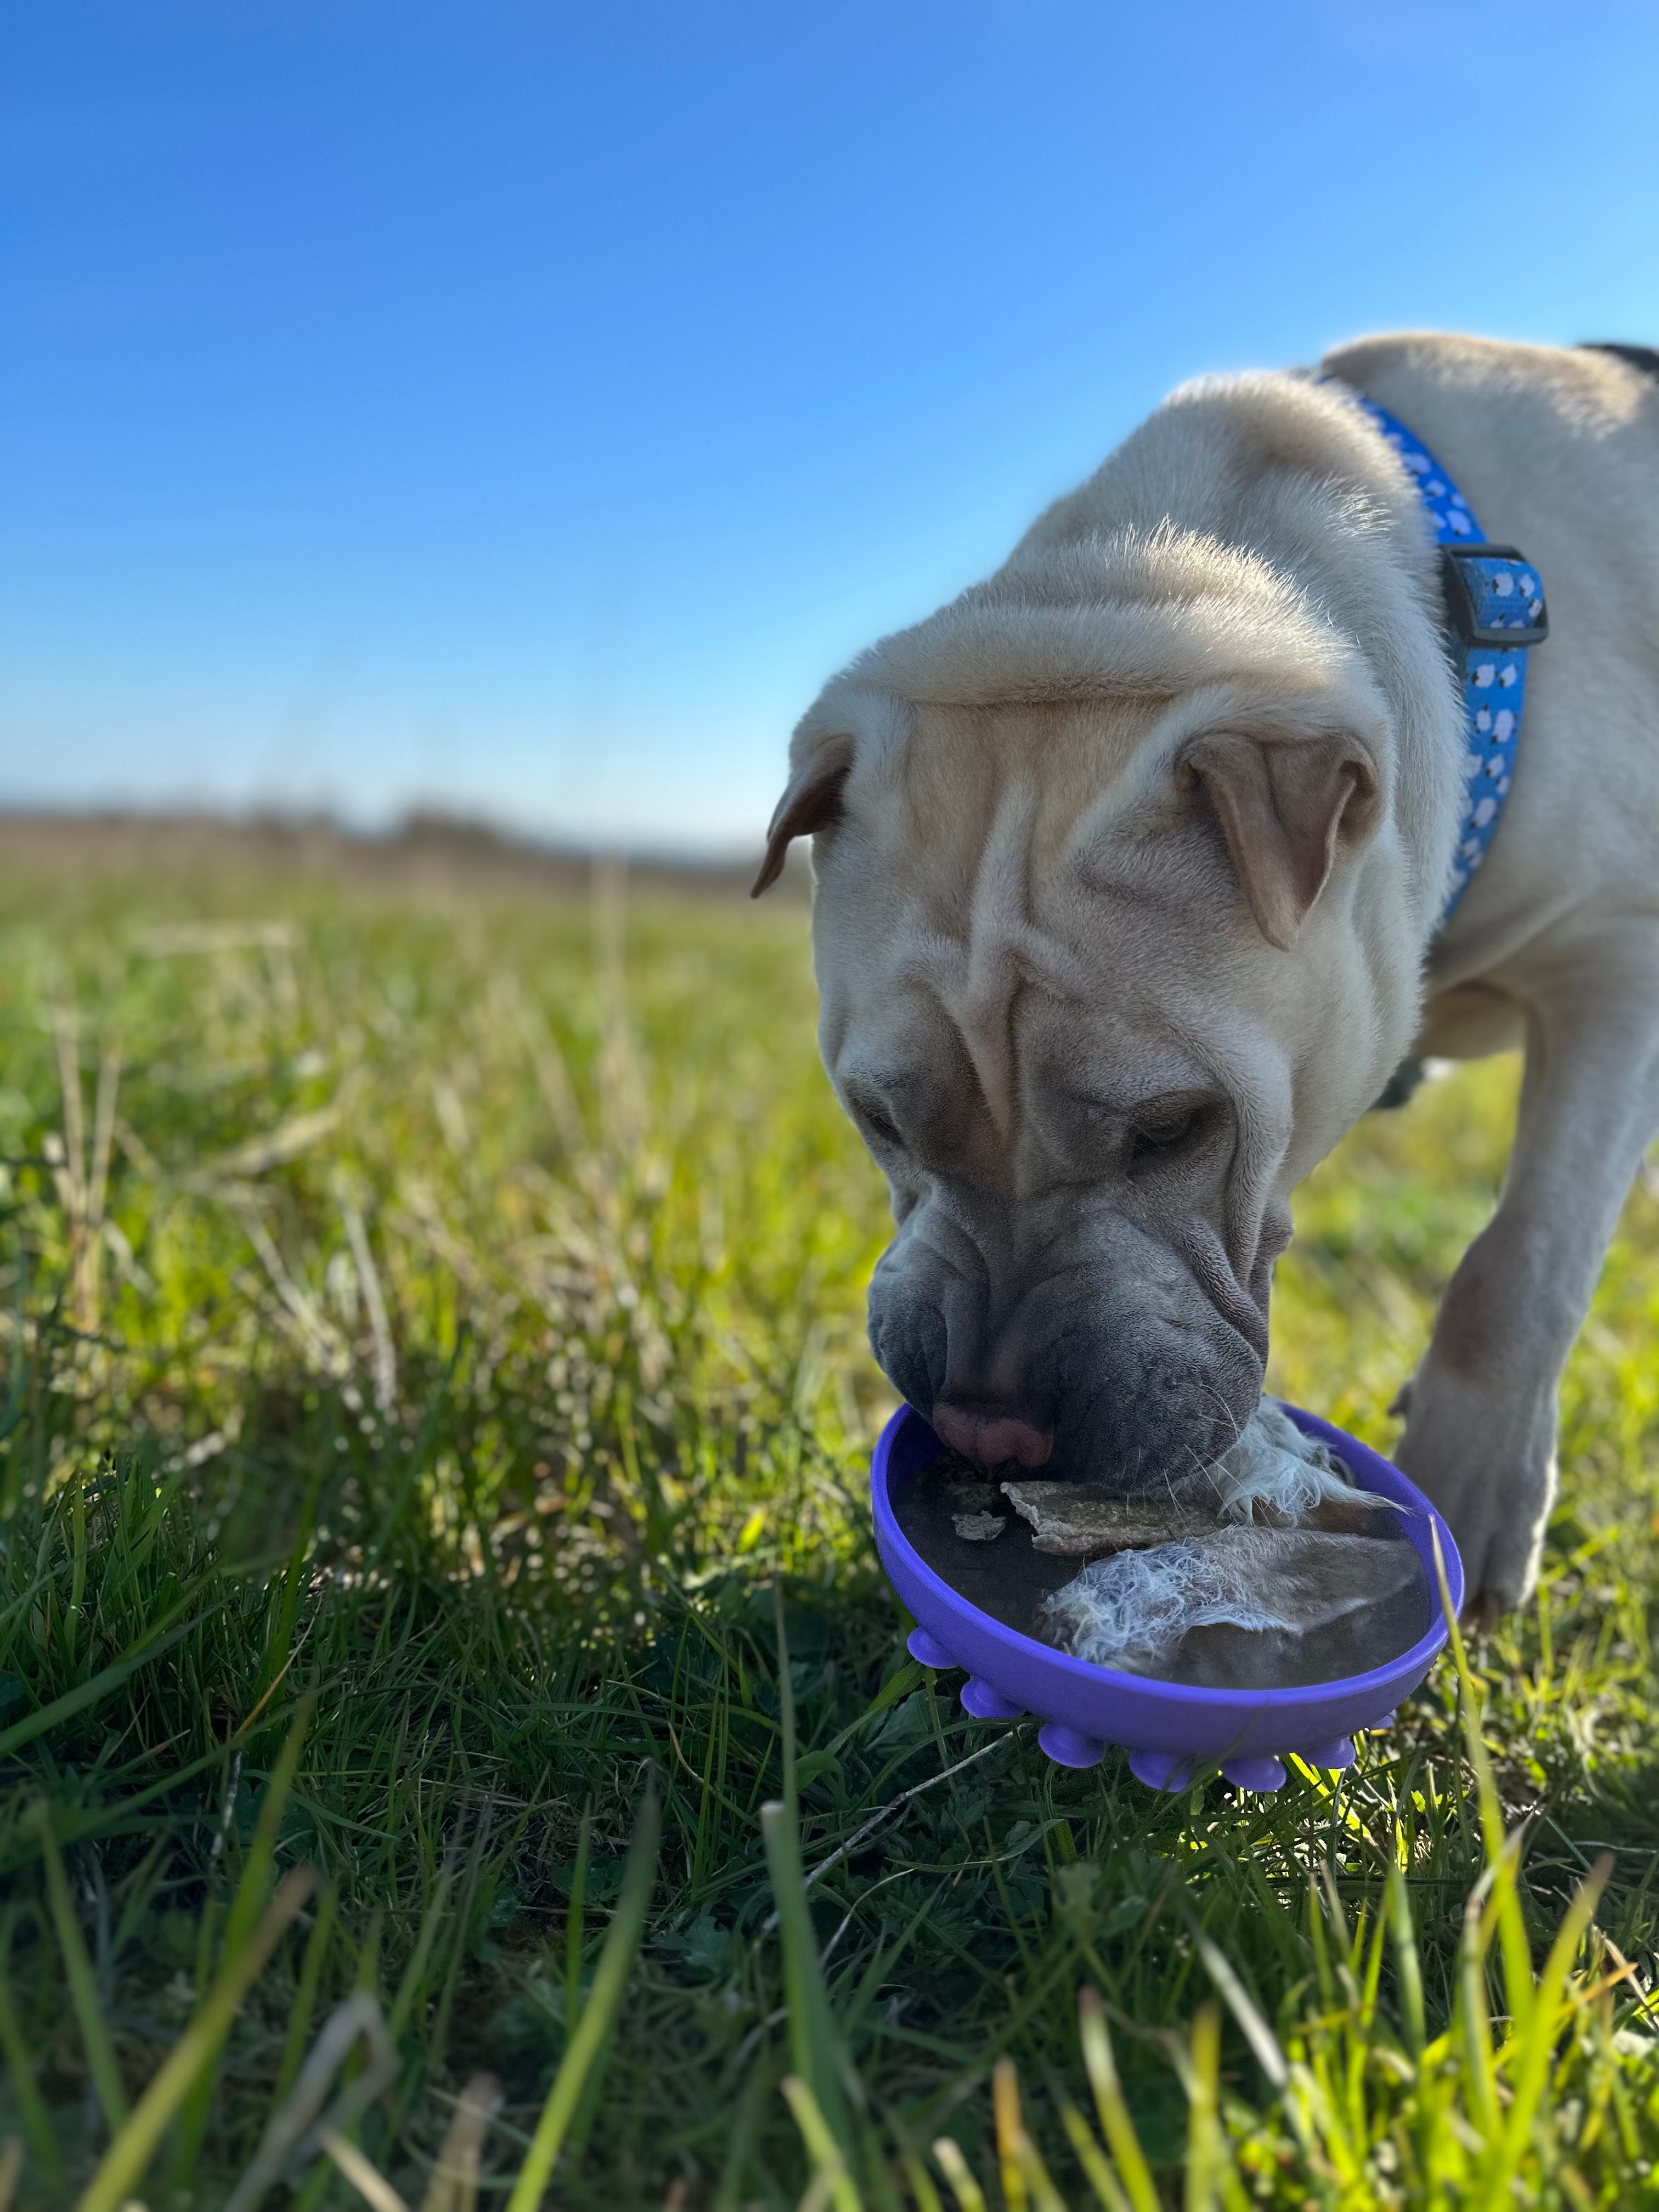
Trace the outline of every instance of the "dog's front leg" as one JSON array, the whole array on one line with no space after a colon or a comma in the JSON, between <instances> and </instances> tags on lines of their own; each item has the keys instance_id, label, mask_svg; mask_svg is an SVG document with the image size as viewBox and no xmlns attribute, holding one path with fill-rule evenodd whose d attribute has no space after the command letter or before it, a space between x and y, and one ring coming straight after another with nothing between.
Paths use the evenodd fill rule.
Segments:
<instances>
[{"instance_id":1,"label":"dog's front leg","mask_svg":"<svg viewBox=\"0 0 1659 2212\"><path fill-rule=\"evenodd\" d=\"M1444 1512L1463 1556L1469 1609L1486 1620L1528 1595L1535 1580L1545 1523L1554 1493L1558 1378L1587 1310L1624 1198L1659 1121L1659 926L1648 922L1564 950L1538 968L1529 960L1524 990L1528 1006L1525 1067L1516 1142L1501 1200L1492 1223L1469 1249L1447 1288L1428 1352L1409 1388L1407 1424L1396 1457Z\"/></svg>"}]
</instances>

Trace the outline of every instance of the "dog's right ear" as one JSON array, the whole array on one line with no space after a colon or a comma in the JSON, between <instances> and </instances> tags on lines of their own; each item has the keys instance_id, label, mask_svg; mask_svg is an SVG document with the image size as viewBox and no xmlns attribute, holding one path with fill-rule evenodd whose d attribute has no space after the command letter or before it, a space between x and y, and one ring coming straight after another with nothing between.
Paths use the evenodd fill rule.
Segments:
<instances>
[{"instance_id":1,"label":"dog's right ear","mask_svg":"<svg viewBox=\"0 0 1659 2212\"><path fill-rule=\"evenodd\" d=\"M1277 949L1289 951L1330 872L1340 837L1363 838L1377 821L1379 779L1370 750L1359 738L1340 732L1276 744L1229 732L1206 734L1188 748L1180 766L1183 781L1202 786L1219 819L1238 878L1261 933Z\"/></svg>"},{"instance_id":2,"label":"dog's right ear","mask_svg":"<svg viewBox=\"0 0 1659 2212\"><path fill-rule=\"evenodd\" d=\"M796 837L830 828L841 817L843 790L853 762L854 741L850 735L831 734L815 740L813 750L787 784L769 824L765 854L750 895L758 898L781 874L789 843Z\"/></svg>"}]
</instances>

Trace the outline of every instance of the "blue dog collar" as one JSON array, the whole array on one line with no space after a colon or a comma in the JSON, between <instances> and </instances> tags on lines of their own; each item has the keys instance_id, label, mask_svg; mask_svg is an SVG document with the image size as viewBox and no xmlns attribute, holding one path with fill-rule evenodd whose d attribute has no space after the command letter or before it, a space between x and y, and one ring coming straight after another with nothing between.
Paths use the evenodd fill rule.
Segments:
<instances>
[{"instance_id":1,"label":"blue dog collar","mask_svg":"<svg viewBox=\"0 0 1659 2212\"><path fill-rule=\"evenodd\" d=\"M1463 495L1429 449L1401 422L1360 392L1351 395L1398 454L1429 514L1439 544L1451 648L1462 672L1467 724L1463 799L1455 868L1439 927L1443 929L1489 848L1510 787L1522 723L1526 684L1526 650L1547 636L1547 612L1539 572L1515 548L1490 544Z\"/></svg>"}]
</instances>

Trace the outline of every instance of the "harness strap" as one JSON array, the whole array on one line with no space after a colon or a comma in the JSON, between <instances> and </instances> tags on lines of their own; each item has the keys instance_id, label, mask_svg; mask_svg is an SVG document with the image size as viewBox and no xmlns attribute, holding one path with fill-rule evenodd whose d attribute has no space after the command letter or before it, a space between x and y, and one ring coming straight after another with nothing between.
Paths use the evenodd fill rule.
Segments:
<instances>
[{"instance_id":1,"label":"harness strap","mask_svg":"<svg viewBox=\"0 0 1659 2212\"><path fill-rule=\"evenodd\" d=\"M1440 546L1450 652L1462 676L1467 727L1463 800L1454 872L1439 927L1443 929L1488 849L1511 785L1524 706L1527 649L1547 637L1549 618L1537 569L1515 548L1490 544L1463 495L1432 453L1403 424L1361 392L1350 394L1395 451L1422 499Z\"/></svg>"}]
</instances>

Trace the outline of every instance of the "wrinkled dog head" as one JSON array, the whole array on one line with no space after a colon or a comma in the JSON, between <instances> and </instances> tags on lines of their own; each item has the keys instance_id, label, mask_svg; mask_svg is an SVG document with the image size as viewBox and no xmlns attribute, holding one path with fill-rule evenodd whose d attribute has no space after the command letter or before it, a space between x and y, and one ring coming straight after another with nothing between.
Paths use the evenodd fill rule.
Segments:
<instances>
[{"instance_id":1,"label":"wrinkled dog head","mask_svg":"<svg viewBox=\"0 0 1659 2212\"><path fill-rule=\"evenodd\" d=\"M870 1289L870 1340L886 1374L947 1441L990 1463L1012 1461L1133 1488L1162 1483L1224 1449L1258 1400L1266 1355L1270 1274L1289 1233L1288 1190L1373 1098L1409 1042L1416 1002L1414 939L1427 891L1401 861L1390 702L1365 657L1270 561L1174 528L1082 538L1041 525L1001 574L917 629L885 641L830 685L800 726L757 890L775 878L793 836L813 834L821 1051L837 1093L889 1182L897 1231Z\"/></svg>"}]
</instances>

